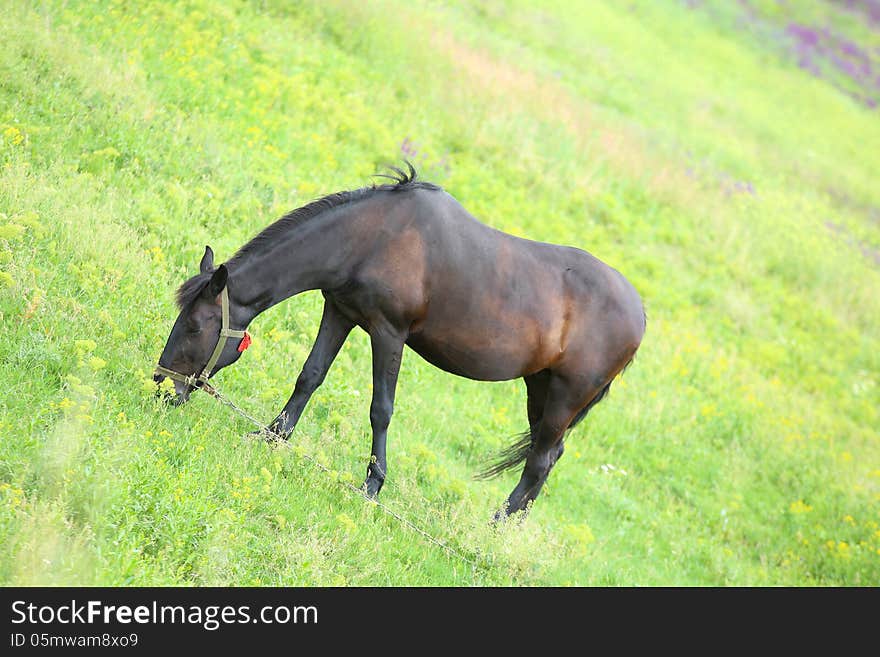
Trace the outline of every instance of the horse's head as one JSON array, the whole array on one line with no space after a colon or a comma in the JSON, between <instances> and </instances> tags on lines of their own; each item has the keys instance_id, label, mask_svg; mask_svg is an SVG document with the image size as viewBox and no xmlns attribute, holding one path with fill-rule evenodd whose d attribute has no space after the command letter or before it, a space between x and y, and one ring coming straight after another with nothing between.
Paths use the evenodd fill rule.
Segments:
<instances>
[{"instance_id":1,"label":"horse's head","mask_svg":"<svg viewBox=\"0 0 880 657\"><path fill-rule=\"evenodd\" d=\"M223 331L221 335L221 328L229 329L228 325L223 327L224 303L227 304L226 314L228 318L228 297L225 291L228 279L228 271L225 265L213 268L213 251L207 246L200 264L200 273L186 281L178 292L177 300L180 310L158 362L158 367L152 379L159 385L167 376L173 380L176 394L172 403L179 405L185 403L194 388L202 384L205 379L238 359L250 340L244 331Z\"/></svg>"}]
</instances>

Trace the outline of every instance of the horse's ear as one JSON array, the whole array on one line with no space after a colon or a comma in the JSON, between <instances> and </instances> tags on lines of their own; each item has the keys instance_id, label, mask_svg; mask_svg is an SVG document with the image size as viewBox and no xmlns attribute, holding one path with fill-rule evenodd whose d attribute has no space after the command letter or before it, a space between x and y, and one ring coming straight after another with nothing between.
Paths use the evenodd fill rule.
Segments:
<instances>
[{"instance_id":1,"label":"horse's ear","mask_svg":"<svg viewBox=\"0 0 880 657\"><path fill-rule=\"evenodd\" d=\"M219 295L226 286L228 279L228 272L227 267L222 263L214 272L206 289L207 298L214 299Z\"/></svg>"},{"instance_id":2,"label":"horse's ear","mask_svg":"<svg viewBox=\"0 0 880 657\"><path fill-rule=\"evenodd\" d=\"M205 252L201 260L199 267L202 274L212 271L214 268L214 255L213 251L210 246L205 246Z\"/></svg>"}]
</instances>

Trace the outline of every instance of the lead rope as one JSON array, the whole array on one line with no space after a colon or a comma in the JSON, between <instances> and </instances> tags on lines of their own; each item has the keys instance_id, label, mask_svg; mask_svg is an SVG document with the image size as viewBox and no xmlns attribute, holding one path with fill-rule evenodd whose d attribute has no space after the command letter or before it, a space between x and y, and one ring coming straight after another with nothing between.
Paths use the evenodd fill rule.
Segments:
<instances>
[{"instance_id":1,"label":"lead rope","mask_svg":"<svg viewBox=\"0 0 880 657\"><path fill-rule=\"evenodd\" d=\"M356 495L380 508L383 512L418 534L431 543L441 548L450 555L459 559L470 565L472 570L472 576L476 578L476 572L480 564L462 552L445 543L378 500L367 496L363 490L346 481L341 481L335 477L335 473L312 456L299 450L293 450L295 454L307 461L322 472L329 475L343 487ZM293 449L289 443L262 423L221 393L213 386L205 382L200 388L239 415L249 421L272 439L276 445L282 446L287 449Z\"/></svg>"}]
</instances>

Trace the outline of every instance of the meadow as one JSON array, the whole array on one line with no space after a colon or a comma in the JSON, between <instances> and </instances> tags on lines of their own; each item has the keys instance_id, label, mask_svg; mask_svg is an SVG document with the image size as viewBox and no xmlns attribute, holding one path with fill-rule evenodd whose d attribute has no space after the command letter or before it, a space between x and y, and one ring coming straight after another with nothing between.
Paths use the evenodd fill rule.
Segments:
<instances>
[{"instance_id":1,"label":"meadow","mask_svg":"<svg viewBox=\"0 0 880 657\"><path fill-rule=\"evenodd\" d=\"M113 1L83 2L0 0L0 582L6 585L877 585L880 581L880 302L880 9L875 2L541 2L454 2ZM174 289L195 272L206 243L221 262L272 220L323 194L370 184L372 173L407 158L484 222L519 236L584 248L624 273L641 293L649 316L646 335L634 364L568 439L565 454L527 519L492 527L488 521L519 475L479 482L473 476L527 424L523 381L478 383L448 375L406 352L389 437L389 475L380 500L456 550L449 554L340 484L362 482L369 450L370 353L366 334L353 332L285 450L245 438L252 426L202 393L178 409L157 401L150 375L176 315ZM215 377L219 389L266 422L284 405L317 331L322 297L313 291L277 305L250 326L255 342L238 363Z\"/></svg>"}]
</instances>

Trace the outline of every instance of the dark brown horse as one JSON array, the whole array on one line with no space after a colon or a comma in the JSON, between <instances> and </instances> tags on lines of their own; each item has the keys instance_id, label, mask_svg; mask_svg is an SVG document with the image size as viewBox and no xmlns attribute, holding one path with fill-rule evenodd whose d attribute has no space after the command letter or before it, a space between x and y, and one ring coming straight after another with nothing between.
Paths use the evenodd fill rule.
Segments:
<instances>
[{"instance_id":1,"label":"dark brown horse","mask_svg":"<svg viewBox=\"0 0 880 657\"><path fill-rule=\"evenodd\" d=\"M371 457L364 486L367 494L377 495L386 477L386 434L392 414L399 368L405 344L438 368L470 379L496 381L522 377L526 383L529 430L487 474L496 474L525 460L525 468L502 513L521 511L534 500L563 449L563 436L607 393L612 380L632 360L645 331L645 316L639 295L620 273L580 249L530 241L506 234L477 221L454 198L433 184L418 181L411 164L408 175L395 168L394 183L332 194L296 210L267 227L225 263L215 268L211 249L207 246L198 274L181 285L177 297L180 312L160 358L155 379L174 377L178 403L185 402L196 385L241 357L239 339L229 340L228 328L245 329L257 315L281 301L306 290L321 289L325 302L318 335L287 404L269 427L286 438L293 431L312 393L321 383L351 330L357 325L369 334L372 348ZM223 308L228 308L228 321L222 322Z\"/></svg>"}]
</instances>

